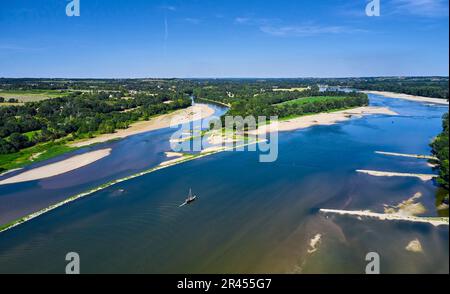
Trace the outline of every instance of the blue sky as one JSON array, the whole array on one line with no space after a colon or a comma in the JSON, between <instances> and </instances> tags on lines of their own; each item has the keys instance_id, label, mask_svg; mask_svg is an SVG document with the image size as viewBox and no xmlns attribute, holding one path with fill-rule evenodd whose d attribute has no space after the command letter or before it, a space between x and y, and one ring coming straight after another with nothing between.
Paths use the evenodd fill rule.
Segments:
<instances>
[{"instance_id":1,"label":"blue sky","mask_svg":"<svg viewBox=\"0 0 450 294\"><path fill-rule=\"evenodd\" d=\"M102 77L106 78L167 77L314 77L449 75L449 31L448 0L381 0L381 17L367 17L364 10L369 0L134 0L80 0L82 14L78 17L67 17L64 9L70 0L1 0L0 5L0 77Z\"/></svg>"}]
</instances>

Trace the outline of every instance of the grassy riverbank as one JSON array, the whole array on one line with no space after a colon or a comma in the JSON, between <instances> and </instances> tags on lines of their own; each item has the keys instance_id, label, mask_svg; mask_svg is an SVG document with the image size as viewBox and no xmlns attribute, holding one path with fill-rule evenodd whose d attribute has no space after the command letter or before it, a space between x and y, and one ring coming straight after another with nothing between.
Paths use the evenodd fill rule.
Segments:
<instances>
[{"instance_id":1,"label":"grassy riverbank","mask_svg":"<svg viewBox=\"0 0 450 294\"><path fill-rule=\"evenodd\" d=\"M70 152L77 150L78 148L66 146L65 141L60 141L58 142L52 142L40 144L29 148L24 149L16 153L8 154L4 154L0 155L0 172L4 172L6 171L24 167L31 164L47 160L64 154Z\"/></svg>"}]
</instances>

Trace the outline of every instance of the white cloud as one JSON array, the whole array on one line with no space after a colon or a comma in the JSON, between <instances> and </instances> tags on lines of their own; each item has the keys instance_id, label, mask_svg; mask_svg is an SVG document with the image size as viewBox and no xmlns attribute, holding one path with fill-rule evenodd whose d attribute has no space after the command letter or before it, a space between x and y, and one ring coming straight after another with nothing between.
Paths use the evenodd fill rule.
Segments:
<instances>
[{"instance_id":1,"label":"white cloud","mask_svg":"<svg viewBox=\"0 0 450 294\"><path fill-rule=\"evenodd\" d=\"M172 11L176 11L178 9L174 6L161 6L161 9L166 10Z\"/></svg>"},{"instance_id":2,"label":"white cloud","mask_svg":"<svg viewBox=\"0 0 450 294\"><path fill-rule=\"evenodd\" d=\"M235 18L234 22L237 24L247 24L249 23L251 19L250 18L242 17L238 17L236 18Z\"/></svg>"},{"instance_id":3,"label":"white cloud","mask_svg":"<svg viewBox=\"0 0 450 294\"><path fill-rule=\"evenodd\" d=\"M196 18L185 18L184 21L192 24L200 24L201 22L201 20Z\"/></svg>"},{"instance_id":4,"label":"white cloud","mask_svg":"<svg viewBox=\"0 0 450 294\"><path fill-rule=\"evenodd\" d=\"M245 25L252 25L257 26L266 25L278 22L280 21L277 19L258 18L246 17L237 17L234 19L234 23L236 24Z\"/></svg>"},{"instance_id":5,"label":"white cloud","mask_svg":"<svg viewBox=\"0 0 450 294\"><path fill-rule=\"evenodd\" d=\"M279 19L258 18L244 17L238 17L234 19L234 23L240 25L245 25L257 27L261 32L274 36L283 37L302 37L318 35L325 34L339 34L348 33L363 32L365 31L344 26L322 25L317 25L311 22L304 24L298 25L300 24L285 24Z\"/></svg>"},{"instance_id":6,"label":"white cloud","mask_svg":"<svg viewBox=\"0 0 450 294\"><path fill-rule=\"evenodd\" d=\"M449 4L449 0L391 0L391 5L394 13L401 14L407 14L419 16L424 17L439 17L448 16ZM386 8L389 9L389 6Z\"/></svg>"},{"instance_id":7,"label":"white cloud","mask_svg":"<svg viewBox=\"0 0 450 294\"><path fill-rule=\"evenodd\" d=\"M304 37L317 35L328 34L339 34L361 32L365 32L362 30L354 29L342 26L324 26L308 25L303 26L264 26L260 27L261 31L270 35L282 37Z\"/></svg>"}]
</instances>

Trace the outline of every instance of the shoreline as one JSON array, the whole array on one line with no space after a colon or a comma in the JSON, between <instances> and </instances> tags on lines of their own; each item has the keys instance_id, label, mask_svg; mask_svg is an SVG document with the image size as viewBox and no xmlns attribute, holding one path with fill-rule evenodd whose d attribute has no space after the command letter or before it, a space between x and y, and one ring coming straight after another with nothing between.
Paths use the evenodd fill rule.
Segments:
<instances>
[{"instance_id":1,"label":"shoreline","mask_svg":"<svg viewBox=\"0 0 450 294\"><path fill-rule=\"evenodd\" d=\"M89 165L110 155L112 148L107 148L109 149L104 149L85 153L71 157L67 159L35 168L25 171L14 176L5 179L0 181L0 185L14 184L44 179L56 176L70 172Z\"/></svg>"},{"instance_id":2,"label":"shoreline","mask_svg":"<svg viewBox=\"0 0 450 294\"><path fill-rule=\"evenodd\" d=\"M436 157L427 155L409 154L398 153L390 152L379 151L375 151L376 154L388 156L399 157L412 158L421 159L434 160L438 160Z\"/></svg>"},{"instance_id":3,"label":"shoreline","mask_svg":"<svg viewBox=\"0 0 450 294\"><path fill-rule=\"evenodd\" d=\"M229 104L223 103L224 102L215 101L210 99L204 98L195 98L199 101L202 102L202 101L222 106L229 108L233 107Z\"/></svg>"},{"instance_id":4,"label":"shoreline","mask_svg":"<svg viewBox=\"0 0 450 294\"><path fill-rule=\"evenodd\" d=\"M2 177L14 172L22 170L24 168L14 168L16 169L12 169L2 172L1 174L0 172L0 177Z\"/></svg>"},{"instance_id":5,"label":"shoreline","mask_svg":"<svg viewBox=\"0 0 450 294\"><path fill-rule=\"evenodd\" d=\"M248 133L252 135L260 135L276 131L283 132L304 129L314 126L321 125L332 125L352 119L372 115L390 115L394 116L399 114L386 107L363 106L363 107L352 108L333 112L322 113L303 116L287 120L279 121L273 123L269 125L265 125L260 127L256 130L249 131Z\"/></svg>"},{"instance_id":6,"label":"shoreline","mask_svg":"<svg viewBox=\"0 0 450 294\"><path fill-rule=\"evenodd\" d=\"M419 102L432 103L432 104L449 105L449 103L446 99L440 98L436 98L420 96L406 94L402 93L398 93L385 91L361 91L362 93L369 94L379 95L384 97L396 99L401 99Z\"/></svg>"},{"instance_id":7,"label":"shoreline","mask_svg":"<svg viewBox=\"0 0 450 294\"><path fill-rule=\"evenodd\" d=\"M417 174L409 173L389 172L382 171L364 170L357 170L356 172L369 175L371 176L380 177L409 177L418 178L423 181L428 181L433 180L433 179L438 177L440 175L430 174Z\"/></svg>"},{"instance_id":8,"label":"shoreline","mask_svg":"<svg viewBox=\"0 0 450 294\"><path fill-rule=\"evenodd\" d=\"M427 223L437 227L442 225L449 226L449 219L442 217L423 217L411 216L396 214L388 214L376 213L369 211L350 211L344 210L324 209L320 209L320 212L324 214L329 214L344 215L358 217L362 217L373 218L381 220L396 221L405 221L417 223Z\"/></svg>"},{"instance_id":9,"label":"shoreline","mask_svg":"<svg viewBox=\"0 0 450 294\"><path fill-rule=\"evenodd\" d=\"M109 134L105 134L89 139L71 143L67 146L80 148L81 147L86 147L95 144L104 143L113 140L123 139L127 137L170 127L174 124L183 124L207 118L213 115L215 111L212 108L205 104L196 104L187 108L178 110L169 114L165 114L152 118L148 121L142 121L131 124L129 128L117 130L115 133Z\"/></svg>"}]
</instances>

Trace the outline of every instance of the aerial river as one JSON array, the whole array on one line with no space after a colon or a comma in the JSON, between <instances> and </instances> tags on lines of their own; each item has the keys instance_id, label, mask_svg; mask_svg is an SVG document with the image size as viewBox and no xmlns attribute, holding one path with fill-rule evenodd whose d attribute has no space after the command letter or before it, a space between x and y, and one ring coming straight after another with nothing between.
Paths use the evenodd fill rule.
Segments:
<instances>
[{"instance_id":1,"label":"aerial river","mask_svg":"<svg viewBox=\"0 0 450 294\"><path fill-rule=\"evenodd\" d=\"M420 192L420 202L426 210L424 216L437 216L436 199L437 188L432 181L401 177L377 177L356 173L357 169L427 174L435 173L424 159L387 156L374 152L378 151L413 154L430 154L429 142L441 131L441 119L448 107L370 95L371 105L388 107L400 115L396 116L375 115L348 121L330 126L318 126L302 130L279 133L279 159L272 163L260 163L257 152L224 152L181 164L120 183L51 211L19 226L0 234L0 272L37 273L63 273L66 265L65 257L68 252L80 253L82 273L363 273L366 265L365 257L368 252L378 252L381 258L381 268L383 273L449 273L449 226L434 227L433 225L320 214L319 209L369 210L383 213L386 205L395 206ZM113 149L111 155L78 170L51 178L32 182L0 186L0 225L115 179L124 177L157 165L166 160L164 152L170 151L169 138L174 129L164 129L77 151L78 153L107 148ZM199 199L191 205L179 208L191 187ZM411 250L411 241L420 242L420 250ZM217 115L224 114L225 108L214 106ZM70 154L51 160L56 161L74 154Z\"/></svg>"}]
</instances>

